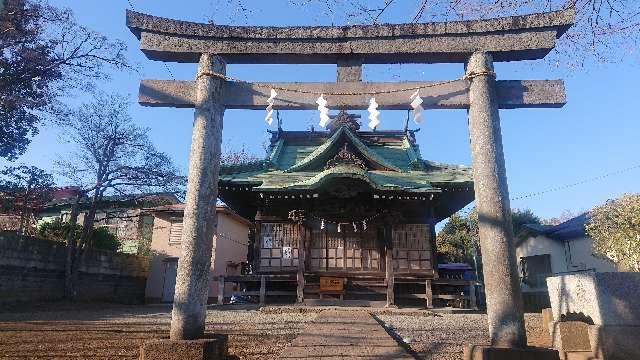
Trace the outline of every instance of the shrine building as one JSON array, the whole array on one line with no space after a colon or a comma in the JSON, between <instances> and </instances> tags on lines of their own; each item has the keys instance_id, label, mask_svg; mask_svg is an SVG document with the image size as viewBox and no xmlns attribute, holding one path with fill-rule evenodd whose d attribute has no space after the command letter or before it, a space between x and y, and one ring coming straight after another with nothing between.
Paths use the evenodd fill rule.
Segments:
<instances>
[{"instance_id":1,"label":"shrine building","mask_svg":"<svg viewBox=\"0 0 640 360\"><path fill-rule=\"evenodd\" d=\"M430 281L438 277L435 256L435 224L469 204L474 198L471 167L436 163L423 159L415 138L415 129L361 131L357 116L341 111L324 131L285 131L281 129L270 131L272 135L265 160L240 165L221 167L219 180L220 198L243 217L255 219L256 233L252 264L253 274L266 275L268 279L296 279L298 300L318 297L320 290L320 277L344 279L342 290L336 293L347 299L373 299L386 296L387 303L393 303L396 291L401 298L404 292L413 293L411 283L422 288L422 299L430 293Z\"/></svg>"}]
</instances>

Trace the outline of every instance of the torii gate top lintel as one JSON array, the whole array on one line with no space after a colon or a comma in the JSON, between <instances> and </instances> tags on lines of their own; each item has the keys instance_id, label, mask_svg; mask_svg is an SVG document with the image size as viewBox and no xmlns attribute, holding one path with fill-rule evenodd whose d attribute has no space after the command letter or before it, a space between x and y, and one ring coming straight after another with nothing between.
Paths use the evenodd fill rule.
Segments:
<instances>
[{"instance_id":1,"label":"torii gate top lintel","mask_svg":"<svg viewBox=\"0 0 640 360\"><path fill-rule=\"evenodd\" d=\"M556 40L574 23L575 13L573 7L565 10L483 20L405 24L359 25L347 26L297 26L293 27L233 26L198 23L176 20L127 11L127 26L139 38L141 50L152 60L198 63L201 53L212 53L220 55L229 63L333 63L342 58L355 58L364 63L464 63L471 53L482 51L491 52L495 61L511 61L537 59L543 58L555 45Z\"/></svg>"}]
</instances>

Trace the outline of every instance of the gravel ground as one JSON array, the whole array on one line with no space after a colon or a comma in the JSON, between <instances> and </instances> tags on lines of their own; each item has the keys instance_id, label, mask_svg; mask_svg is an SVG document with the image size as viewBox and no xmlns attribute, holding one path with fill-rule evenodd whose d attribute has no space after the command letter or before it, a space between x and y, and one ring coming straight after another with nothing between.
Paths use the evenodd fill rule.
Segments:
<instances>
[{"instance_id":1,"label":"gravel ground","mask_svg":"<svg viewBox=\"0 0 640 360\"><path fill-rule=\"evenodd\" d=\"M170 306L135 306L125 307L103 306L99 307L83 305L76 306L54 305L50 308L27 312L0 313L0 359L137 359L139 346L147 339L163 337L167 336L170 320ZM315 313L289 313L271 314L253 310L226 309L222 310L209 309L207 313L206 331L229 334L229 354L240 359L275 359L278 355L316 315Z\"/></svg>"},{"instance_id":2,"label":"gravel ground","mask_svg":"<svg viewBox=\"0 0 640 360\"><path fill-rule=\"evenodd\" d=\"M170 306L134 306L49 304L41 307L0 312L0 359L137 359L139 346L147 339L167 336L170 322ZM207 312L207 331L229 334L229 353L237 359L275 359L317 314L317 309L294 307L270 307L259 311L254 308L212 307ZM423 359L460 359L464 343L483 343L487 341L487 315L477 314L434 314L424 311L409 311L402 309L397 311L374 310L375 316L387 324ZM540 323L540 315L526 314L527 330L530 345L546 346Z\"/></svg>"},{"instance_id":3,"label":"gravel ground","mask_svg":"<svg viewBox=\"0 0 640 360\"><path fill-rule=\"evenodd\" d=\"M376 316L389 327L422 359L457 360L462 358L464 344L483 344L488 343L487 318L485 314L436 314L430 317L421 317L385 314ZM528 340L528 344L532 346L548 346L547 341L542 331L540 314L525 314L526 327Z\"/></svg>"}]
</instances>

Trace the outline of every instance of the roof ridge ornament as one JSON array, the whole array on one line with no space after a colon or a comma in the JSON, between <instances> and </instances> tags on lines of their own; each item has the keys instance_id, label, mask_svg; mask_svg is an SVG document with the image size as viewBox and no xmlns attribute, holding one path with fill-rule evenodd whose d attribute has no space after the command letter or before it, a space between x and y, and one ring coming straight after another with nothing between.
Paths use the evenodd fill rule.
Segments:
<instances>
[{"instance_id":1,"label":"roof ridge ornament","mask_svg":"<svg viewBox=\"0 0 640 360\"><path fill-rule=\"evenodd\" d=\"M338 165L354 165L364 170L367 170L367 167L364 161L358 156L349 150L345 141L343 148L331 159L326 163L325 169L329 169Z\"/></svg>"},{"instance_id":2,"label":"roof ridge ornament","mask_svg":"<svg viewBox=\"0 0 640 360\"><path fill-rule=\"evenodd\" d=\"M357 114L352 114L342 109L338 114L333 116L328 116L332 119L328 127L328 128L332 133L336 131L341 127L345 127L355 133L360 130L360 124L357 119L361 116Z\"/></svg>"}]
</instances>

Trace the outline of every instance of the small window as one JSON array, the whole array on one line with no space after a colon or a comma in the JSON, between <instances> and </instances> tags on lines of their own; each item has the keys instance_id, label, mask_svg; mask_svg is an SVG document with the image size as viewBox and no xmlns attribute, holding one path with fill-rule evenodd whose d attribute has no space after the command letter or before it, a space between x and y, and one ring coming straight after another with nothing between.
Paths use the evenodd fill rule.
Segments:
<instances>
[{"instance_id":1,"label":"small window","mask_svg":"<svg viewBox=\"0 0 640 360\"><path fill-rule=\"evenodd\" d=\"M169 243L180 243L181 241L183 226L182 218L171 218L171 223L169 237Z\"/></svg>"},{"instance_id":2,"label":"small window","mask_svg":"<svg viewBox=\"0 0 640 360\"><path fill-rule=\"evenodd\" d=\"M552 275L551 267L550 254L544 254L542 255L538 255L522 257L520 259L520 264L522 275L522 282L527 285L534 288L546 287L546 278Z\"/></svg>"}]
</instances>

